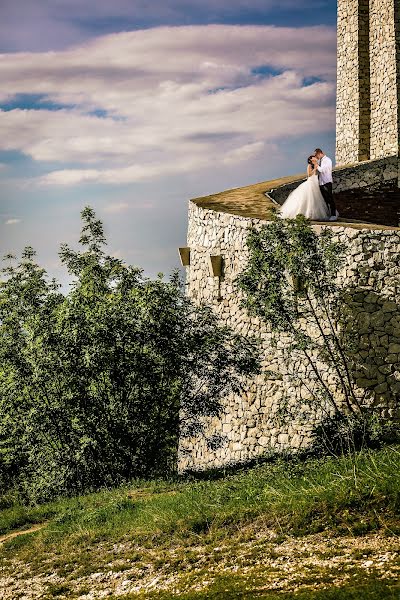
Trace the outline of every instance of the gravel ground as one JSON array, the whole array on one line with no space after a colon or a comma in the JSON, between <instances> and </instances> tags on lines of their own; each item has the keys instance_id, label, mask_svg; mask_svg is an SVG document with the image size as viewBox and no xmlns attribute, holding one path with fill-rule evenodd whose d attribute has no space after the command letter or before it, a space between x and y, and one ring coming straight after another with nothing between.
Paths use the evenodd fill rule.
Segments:
<instances>
[{"instance_id":1,"label":"gravel ground","mask_svg":"<svg viewBox=\"0 0 400 600\"><path fill-rule=\"evenodd\" d=\"M161 562L159 549L141 549L130 542L112 545L114 560L107 565L107 569L79 577L73 573L63 578L54 573L35 574L29 565L13 560L2 565L0 571L0 599L5 600L29 600L41 598L78 598L82 600L92 600L111 596L118 597L148 591L166 590L177 596L188 590L206 590L218 576L241 576L258 590L294 591L306 589L319 589L344 585L360 574L373 575L376 579L397 582L400 575L400 546L398 537L378 534L368 534L361 537L329 537L325 534L308 535L301 538L286 537L283 541L270 531L246 531L245 539L214 547L196 546L176 547L164 550ZM104 545L99 545L99 552L104 551ZM140 551L141 561L136 560ZM135 553L136 559L130 559Z\"/></svg>"}]
</instances>

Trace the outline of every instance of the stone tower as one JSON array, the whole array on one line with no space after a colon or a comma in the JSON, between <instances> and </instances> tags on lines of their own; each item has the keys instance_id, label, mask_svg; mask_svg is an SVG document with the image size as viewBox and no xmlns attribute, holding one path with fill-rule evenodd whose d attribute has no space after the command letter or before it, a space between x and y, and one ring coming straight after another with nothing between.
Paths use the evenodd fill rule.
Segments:
<instances>
[{"instance_id":1,"label":"stone tower","mask_svg":"<svg viewBox=\"0 0 400 600\"><path fill-rule=\"evenodd\" d=\"M336 161L338 165L348 164L370 159L377 159L399 155L400 125L399 103L400 99L400 0L338 0L338 41L337 124Z\"/></svg>"}]
</instances>

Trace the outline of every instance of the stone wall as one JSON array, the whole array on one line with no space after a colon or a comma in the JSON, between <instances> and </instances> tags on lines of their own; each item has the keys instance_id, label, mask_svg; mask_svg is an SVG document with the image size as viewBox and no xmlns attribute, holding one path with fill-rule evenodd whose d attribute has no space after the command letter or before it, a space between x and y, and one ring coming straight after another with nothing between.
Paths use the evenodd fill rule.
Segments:
<instances>
[{"instance_id":1,"label":"stone wall","mask_svg":"<svg viewBox=\"0 0 400 600\"><path fill-rule=\"evenodd\" d=\"M338 165L352 163L368 159L370 151L370 84L369 43L369 0L338 0L337 51L337 90L336 113L336 161Z\"/></svg>"},{"instance_id":2,"label":"stone wall","mask_svg":"<svg viewBox=\"0 0 400 600\"><path fill-rule=\"evenodd\" d=\"M348 167L336 168L333 173L334 183L334 192L342 192L342 191L356 188L360 189L369 187L373 185L378 186L390 180L399 181L399 160L396 154L384 159L367 161Z\"/></svg>"},{"instance_id":3,"label":"stone wall","mask_svg":"<svg viewBox=\"0 0 400 600\"><path fill-rule=\"evenodd\" d=\"M370 73L371 105L371 137L370 158L373 159L398 154L399 150L399 117L398 113L399 99L399 46L400 42L399 35L399 0L370 0L370 59L371 69Z\"/></svg>"},{"instance_id":4,"label":"stone wall","mask_svg":"<svg viewBox=\"0 0 400 600\"><path fill-rule=\"evenodd\" d=\"M336 161L339 166L369 159L376 159L399 154L399 135L400 57L400 0L338 0L337 98L337 130Z\"/></svg>"},{"instance_id":5,"label":"stone wall","mask_svg":"<svg viewBox=\"0 0 400 600\"><path fill-rule=\"evenodd\" d=\"M211 304L222 321L243 334L258 336L262 342L263 368L269 372L245 381L243 394L225 398L225 411L221 418L214 418L207 421L208 434L223 434L223 444L218 450L209 450L204 439L181 439L179 453L179 470L213 468L233 462L243 461L261 454L271 447L276 450L305 447L309 444L313 429L322 416L322 410L308 405L309 392L296 374L301 373L303 380L308 375L302 362L294 363L287 369L282 358L287 342L283 336L279 339L277 347L273 346L271 334L257 318L250 318L240 306L240 295L235 288L235 279L245 266L247 258L246 239L249 227L262 225L263 221L213 211L190 203L189 216L188 245L190 249L190 265L187 272L187 288L189 296L199 303ZM358 357L364 366L360 371L353 374L358 387L371 391L373 403L383 414L392 415L394 399L400 397L400 308L398 301L400 290L400 230L367 229L335 226L335 236L348 246L348 259L337 277L349 287L348 304L357 324L356 344ZM218 279L210 276L208 261L210 255L223 255L224 273L218 289ZM335 380L327 373L327 382L335 392Z\"/></svg>"}]
</instances>

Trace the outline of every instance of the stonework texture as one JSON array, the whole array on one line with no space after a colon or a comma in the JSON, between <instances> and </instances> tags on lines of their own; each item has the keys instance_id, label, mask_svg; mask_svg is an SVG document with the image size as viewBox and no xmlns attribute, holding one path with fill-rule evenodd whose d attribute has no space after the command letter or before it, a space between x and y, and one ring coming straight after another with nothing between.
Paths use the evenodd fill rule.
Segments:
<instances>
[{"instance_id":1,"label":"stonework texture","mask_svg":"<svg viewBox=\"0 0 400 600\"><path fill-rule=\"evenodd\" d=\"M399 0L370 0L370 50L371 122L371 137L370 158L374 159L397 154L399 150L399 125L398 121L399 89L399 25Z\"/></svg>"},{"instance_id":2,"label":"stonework texture","mask_svg":"<svg viewBox=\"0 0 400 600\"><path fill-rule=\"evenodd\" d=\"M245 381L243 394L226 397L222 417L206 420L207 435L222 435L222 444L217 450L209 450L203 438L181 439L179 451L179 471L213 468L250 459L262 454L269 449L280 450L306 447L310 443L315 426L321 419L323 411L308 402L310 393L300 380L308 379L306 369L299 361L288 366L282 358L288 342L283 335L275 348L271 334L257 318L250 317L240 305L241 298L235 286L235 279L245 267L247 258L246 239L250 226L260 227L265 222L198 207L195 203L190 203L189 216L188 245L190 249L190 265L187 271L187 292L194 302L210 304L223 322L242 334L261 338L263 374ZM400 290L400 231L336 226L333 230L337 238L346 244L348 252L345 264L338 276L339 281L345 283L349 290L347 304L357 323L356 353L363 366L362 370L353 374L358 389L370 390L371 406L385 415L395 416L395 400L400 394L400 305L398 301ZM224 263L223 276L219 284L218 279L209 275L209 255L222 255ZM326 381L335 394L337 390L336 380L326 370ZM317 229L328 225L318 225Z\"/></svg>"},{"instance_id":3,"label":"stonework texture","mask_svg":"<svg viewBox=\"0 0 400 600\"><path fill-rule=\"evenodd\" d=\"M400 47L399 28L400 0L338 0L337 105L337 124L336 161L339 166L369 159L377 159L399 154L399 122L400 64L399 59Z\"/></svg>"},{"instance_id":4,"label":"stonework texture","mask_svg":"<svg viewBox=\"0 0 400 600\"><path fill-rule=\"evenodd\" d=\"M361 224L313 225L317 229L332 227L334 237L345 244L347 251L345 263L337 275L338 282L347 288L343 310L352 315L355 323L353 353L360 368L351 374L357 390L366 393L368 407L384 416L399 418L398 403L400 396L400 233L399 227L400 203L399 176L400 0L338 0L338 56L336 169L334 175L334 191L341 216L389 226ZM306 366L296 357L288 361L288 339L281 335L276 342L267 327L241 307L241 296L234 282L244 269L248 258L246 240L250 227L261 227L266 221L213 210L194 201L189 206L188 245L190 249L190 265L187 269L187 293L196 302L211 305L222 322L244 335L257 337L261 342L263 373L243 382L243 394L226 396L222 415L204 420L208 436L221 436L221 445L216 449L209 448L204 437L179 440L179 471L214 468L255 458L269 450L300 449L308 446L326 408L312 403L309 383L312 379ZM328 366L319 363L326 384L340 404L340 388ZM301 181L296 181L267 193L276 204L282 204L289 194ZM209 256L222 256L223 273L221 278L210 276Z\"/></svg>"},{"instance_id":5,"label":"stonework texture","mask_svg":"<svg viewBox=\"0 0 400 600\"><path fill-rule=\"evenodd\" d=\"M338 0L337 49L337 79L336 128L337 132L336 143L336 164L349 164L369 158L370 110L370 94L369 83L370 79L369 50L369 0Z\"/></svg>"}]
</instances>

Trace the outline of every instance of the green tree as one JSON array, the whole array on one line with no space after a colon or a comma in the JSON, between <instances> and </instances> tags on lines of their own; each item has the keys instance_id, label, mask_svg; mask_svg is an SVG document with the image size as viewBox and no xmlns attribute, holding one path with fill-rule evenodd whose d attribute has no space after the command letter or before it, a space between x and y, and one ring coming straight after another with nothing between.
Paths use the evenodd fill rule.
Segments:
<instances>
[{"instance_id":1,"label":"green tree","mask_svg":"<svg viewBox=\"0 0 400 600\"><path fill-rule=\"evenodd\" d=\"M30 422L36 418L40 427L40 407L36 405L34 398L34 389L30 383L36 379L35 362L36 345L34 339L34 332L40 328L39 322L50 326L55 308L62 300L62 296L57 292L58 286L55 281L48 282L45 271L34 262L35 251L30 247L25 247L20 263L14 266L15 256L8 254L4 260L9 264L2 270L7 280L0 283L0 457L0 485L3 489L8 487L15 479L17 472L21 473L28 465L29 455L35 443L33 438L38 433L31 430ZM53 445L53 440L48 438L49 445Z\"/></svg>"},{"instance_id":2,"label":"green tree","mask_svg":"<svg viewBox=\"0 0 400 600\"><path fill-rule=\"evenodd\" d=\"M160 278L153 280L144 277L142 271L106 254L103 226L89 206L82 211L83 228L80 240L81 250L75 251L65 245L61 245L60 258L74 279L68 294L61 294L55 282L47 283L46 273L34 261L34 251L27 249L20 264L5 268L6 279L0 286L0 353L2 364L0 383L1 418L0 422L1 464L3 473L8 475L8 485L17 485L32 500L43 500L54 496L114 485L136 476L148 476L170 473L175 469L178 435L204 435L203 417L220 414L222 398L231 391L239 389L244 376L259 370L256 345L219 324L213 312L208 307L196 307L185 295L177 273L167 282Z\"/></svg>"},{"instance_id":3,"label":"green tree","mask_svg":"<svg viewBox=\"0 0 400 600\"><path fill-rule=\"evenodd\" d=\"M334 418L352 416L356 418L362 413L366 392L355 387L352 375L352 359L349 352L349 343L341 317L342 302L344 291L337 281L337 274L345 256L345 247L334 238L331 229L325 228L318 235L311 227L309 221L301 216L291 220L284 220L276 217L269 223L258 229L252 229L248 237L249 260L246 268L237 281L245 296L244 303L250 314L259 316L277 337L285 337L285 346L282 350L288 374L297 384L301 383L309 392L312 405L321 409ZM300 370L299 365L306 367Z\"/></svg>"}]
</instances>

